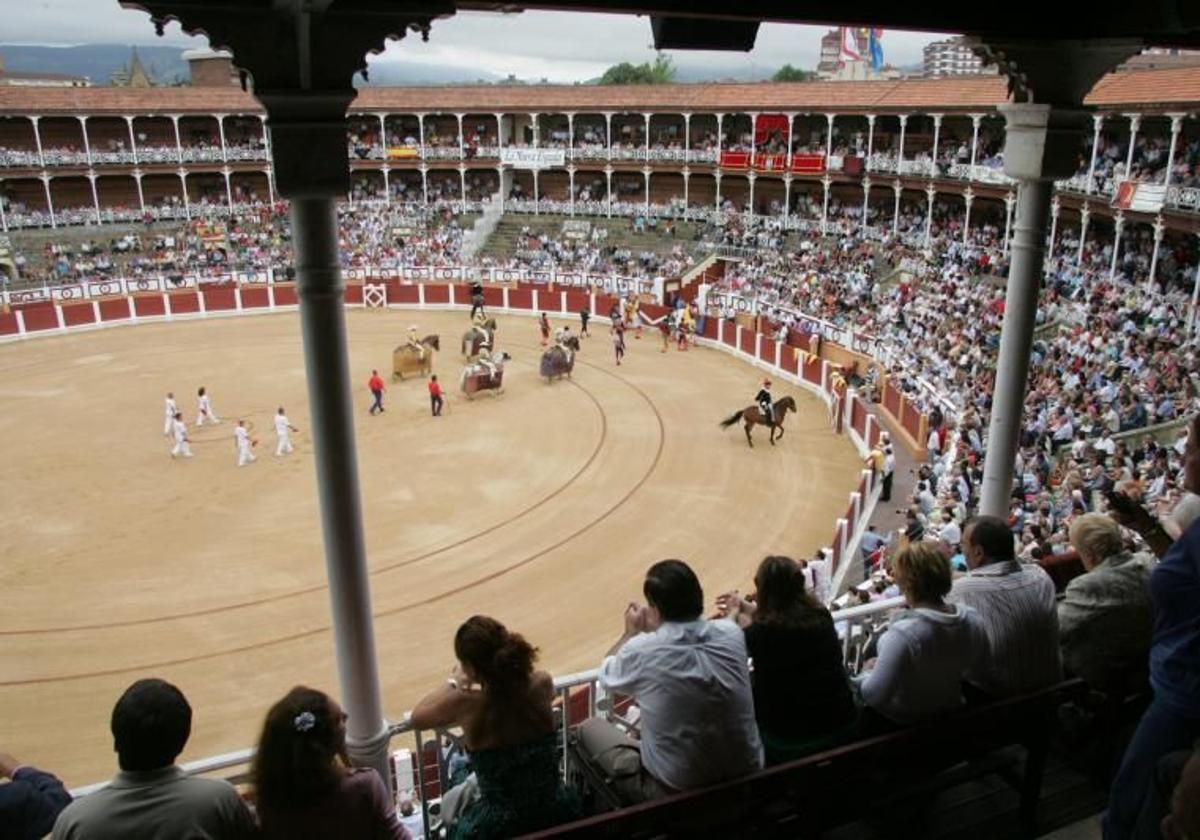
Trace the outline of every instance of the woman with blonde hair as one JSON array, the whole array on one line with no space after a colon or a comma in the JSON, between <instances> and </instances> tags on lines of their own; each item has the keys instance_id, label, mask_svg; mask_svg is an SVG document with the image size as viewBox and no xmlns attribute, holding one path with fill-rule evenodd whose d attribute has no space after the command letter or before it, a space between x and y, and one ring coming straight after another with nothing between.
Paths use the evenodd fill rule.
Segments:
<instances>
[{"instance_id":1,"label":"woman with blonde hair","mask_svg":"<svg viewBox=\"0 0 1200 840\"><path fill-rule=\"evenodd\" d=\"M894 576L909 609L896 616L878 642L878 654L873 668L857 679L864 705L892 723L906 726L958 708L963 702L961 683L967 669L988 654L988 642L982 621L974 609L966 605L946 603L944 599L951 589L952 579L949 561L941 551L928 543L918 541L902 549L893 560Z\"/></svg>"}]
</instances>

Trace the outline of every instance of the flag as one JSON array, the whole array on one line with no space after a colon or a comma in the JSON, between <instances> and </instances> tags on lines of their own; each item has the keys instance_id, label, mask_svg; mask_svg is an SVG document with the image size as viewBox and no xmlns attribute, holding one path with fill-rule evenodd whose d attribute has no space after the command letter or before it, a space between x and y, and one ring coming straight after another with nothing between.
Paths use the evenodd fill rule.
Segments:
<instances>
[{"instance_id":1,"label":"flag","mask_svg":"<svg viewBox=\"0 0 1200 840\"><path fill-rule=\"evenodd\" d=\"M882 37L882 30L877 27L871 27L868 35L869 52L872 68L876 72L881 70L884 62L882 45L881 41Z\"/></svg>"},{"instance_id":2,"label":"flag","mask_svg":"<svg viewBox=\"0 0 1200 840\"><path fill-rule=\"evenodd\" d=\"M861 53L859 53L854 31L851 27L841 27L841 45L839 57L839 61L857 61L862 59Z\"/></svg>"}]
</instances>

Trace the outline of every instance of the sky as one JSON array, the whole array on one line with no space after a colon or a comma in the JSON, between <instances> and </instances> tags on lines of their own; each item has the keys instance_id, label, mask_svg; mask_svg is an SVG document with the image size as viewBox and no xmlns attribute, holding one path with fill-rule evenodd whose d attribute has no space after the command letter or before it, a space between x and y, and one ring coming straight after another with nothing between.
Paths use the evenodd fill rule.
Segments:
<instances>
[{"instance_id":1,"label":"sky","mask_svg":"<svg viewBox=\"0 0 1200 840\"><path fill-rule=\"evenodd\" d=\"M413 35L393 44L371 64L436 64L475 68L487 75L566 82L583 81L600 75L608 66L623 61L638 63L654 59L649 19L634 16L545 12L506 14L464 12L448 19L435 21L428 44ZM177 44L183 47L205 46L205 39L186 36L176 24L169 25L163 39L156 39L146 13L120 8L115 0L23 0L20 15L4 15L3 40L12 43L46 44L105 43L146 43ZM752 53L698 52L669 52L678 64L709 69L716 78L736 69L774 69L786 63L809 70L817 65L820 37L827 27L763 24ZM885 61L900 67L920 62L922 45L943 36L939 34L884 31Z\"/></svg>"}]
</instances>

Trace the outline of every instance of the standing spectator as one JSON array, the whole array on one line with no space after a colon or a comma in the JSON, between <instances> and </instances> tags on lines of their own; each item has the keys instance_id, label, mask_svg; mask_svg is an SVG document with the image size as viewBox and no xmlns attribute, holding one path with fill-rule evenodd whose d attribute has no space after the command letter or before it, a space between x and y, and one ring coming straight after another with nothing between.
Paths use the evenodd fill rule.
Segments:
<instances>
[{"instance_id":1,"label":"standing spectator","mask_svg":"<svg viewBox=\"0 0 1200 840\"><path fill-rule=\"evenodd\" d=\"M345 713L334 700L319 690L297 686L270 708L264 721L252 767L255 800L264 838L320 840L344 837L371 838L375 840L407 840L411 836L400 824L382 780L373 768L352 768L346 750Z\"/></svg>"},{"instance_id":2,"label":"standing spectator","mask_svg":"<svg viewBox=\"0 0 1200 840\"><path fill-rule=\"evenodd\" d=\"M1089 513L1079 517L1071 524L1069 536L1086 572L1068 582L1063 600L1058 605L1060 640L1065 668L1099 690L1124 692L1144 687L1152 624L1148 587L1149 557L1134 555L1126 550L1118 524L1103 514Z\"/></svg>"},{"instance_id":3,"label":"standing spectator","mask_svg":"<svg viewBox=\"0 0 1200 840\"><path fill-rule=\"evenodd\" d=\"M763 560L755 575L756 594L753 600L740 597L737 592L726 593L717 600L724 615L732 615L744 631L747 650L754 667L752 678L755 715L767 765L791 760L835 745L838 735L855 721L857 714L845 671L841 648L830 613L807 592L803 568L788 557L770 556Z\"/></svg>"},{"instance_id":4,"label":"standing spectator","mask_svg":"<svg viewBox=\"0 0 1200 840\"><path fill-rule=\"evenodd\" d=\"M1150 575L1150 593L1154 615L1149 668L1154 698L1142 717L1113 780L1108 809L1102 821L1106 840L1129 837L1143 799L1148 795L1157 763L1168 753L1189 748L1200 735L1200 521L1194 521L1173 545ZM1200 491L1200 416L1192 420L1184 468L1184 487L1192 493Z\"/></svg>"},{"instance_id":5,"label":"standing spectator","mask_svg":"<svg viewBox=\"0 0 1200 840\"><path fill-rule=\"evenodd\" d=\"M952 577L948 560L940 550L927 543L917 543L904 548L894 559L895 578L910 610L894 618L878 643L878 656L873 667L859 678L859 686L865 706L894 723L908 725L957 709L963 702L961 685L964 674L988 654L987 637L982 620L972 607L960 604L948 604L943 599L951 591Z\"/></svg>"},{"instance_id":6,"label":"standing spectator","mask_svg":"<svg viewBox=\"0 0 1200 840\"><path fill-rule=\"evenodd\" d=\"M58 815L71 801L71 797L59 779L49 773L21 763L10 754L0 751L0 778L7 778L10 782L0 785L0 836L8 840L37 840L50 833Z\"/></svg>"},{"instance_id":7,"label":"standing spectator","mask_svg":"<svg viewBox=\"0 0 1200 840\"><path fill-rule=\"evenodd\" d=\"M379 375L377 370L373 370L372 375L368 382L368 387L373 397L373 403L369 411L372 415L385 411L382 401L385 388L383 380Z\"/></svg>"},{"instance_id":8,"label":"standing spectator","mask_svg":"<svg viewBox=\"0 0 1200 840\"><path fill-rule=\"evenodd\" d=\"M973 607L979 614L986 629L990 654L967 673L967 682L986 695L997 697L1010 696L1052 685L1061 679L1055 587L1049 575L1038 566L1024 566L1016 559L1013 535L1004 520L990 516L979 516L967 522L962 536L964 553L970 570L967 575L956 580L947 601Z\"/></svg>"},{"instance_id":9,"label":"standing spectator","mask_svg":"<svg viewBox=\"0 0 1200 840\"><path fill-rule=\"evenodd\" d=\"M884 460L882 470L882 483L880 501L891 501L895 465L895 460L893 447L889 444L884 446Z\"/></svg>"},{"instance_id":10,"label":"standing spectator","mask_svg":"<svg viewBox=\"0 0 1200 840\"><path fill-rule=\"evenodd\" d=\"M231 840L255 837L258 833L254 818L234 787L225 781L188 776L173 762L189 740L192 710L179 688L159 679L141 679L130 686L118 700L112 712L111 727L120 770L109 786L74 802L63 811L54 826L53 840L177 840L184 837L194 840Z\"/></svg>"},{"instance_id":11,"label":"standing spectator","mask_svg":"<svg viewBox=\"0 0 1200 840\"><path fill-rule=\"evenodd\" d=\"M763 767L763 752L756 724L744 634L731 620L703 620L703 591L692 569L680 560L664 560L650 567L642 589L648 605L629 604L624 615L624 632L604 660L599 671L599 685L607 692L631 695L640 708L640 740L636 741L603 719L593 718L580 725L580 746L613 782L618 795L626 804L650 800L674 791L694 789L745 775Z\"/></svg>"},{"instance_id":12,"label":"standing spectator","mask_svg":"<svg viewBox=\"0 0 1200 840\"><path fill-rule=\"evenodd\" d=\"M559 774L552 703L555 695L550 674L534 669L537 652L521 635L513 633L491 617L473 616L458 628L453 644L458 664L446 685L428 694L413 709L410 720L416 729L442 729L461 725L470 755L471 775L442 798L442 816L450 826L449 837L509 837L543 829L572 819L578 815L576 802L562 784Z\"/></svg>"}]
</instances>

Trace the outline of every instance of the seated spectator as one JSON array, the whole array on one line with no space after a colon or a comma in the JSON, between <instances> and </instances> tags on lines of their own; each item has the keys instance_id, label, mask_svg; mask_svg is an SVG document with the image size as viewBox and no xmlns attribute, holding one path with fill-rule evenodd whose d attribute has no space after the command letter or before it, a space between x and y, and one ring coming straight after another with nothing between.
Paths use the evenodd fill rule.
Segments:
<instances>
[{"instance_id":1,"label":"seated spectator","mask_svg":"<svg viewBox=\"0 0 1200 840\"><path fill-rule=\"evenodd\" d=\"M424 697L411 713L411 724L418 729L440 729L461 725L470 755L471 775L442 798L442 816L449 828L448 837L507 837L531 832L574 819L579 813L577 804L562 784L558 769L556 730L552 710L554 691L551 675L534 668L537 652L520 634L512 633L493 618L474 615L458 628L453 645L458 664L447 684Z\"/></svg>"},{"instance_id":2,"label":"seated spectator","mask_svg":"<svg viewBox=\"0 0 1200 840\"><path fill-rule=\"evenodd\" d=\"M602 719L589 719L579 729L580 748L613 781L618 796L626 803L634 803L743 776L763 767L763 752L756 725L744 633L731 620L703 620L703 591L693 571L680 560L664 560L649 568L643 587L647 605L630 604L624 614L624 631L599 668L599 685L607 692L633 696L640 710L640 740L635 740Z\"/></svg>"},{"instance_id":3,"label":"seated spectator","mask_svg":"<svg viewBox=\"0 0 1200 840\"><path fill-rule=\"evenodd\" d=\"M334 700L319 690L297 686L271 707L265 719L252 766L253 789L264 838L325 838L354 837L408 840L410 834L400 825L382 778L371 768L352 768L346 750L346 715Z\"/></svg>"},{"instance_id":4,"label":"seated spectator","mask_svg":"<svg viewBox=\"0 0 1200 840\"><path fill-rule=\"evenodd\" d=\"M943 552L929 543L915 543L900 551L893 562L895 576L909 609L893 619L878 643L878 655L873 667L856 681L865 706L895 724L908 725L957 709L963 702L961 686L964 673L987 655L987 636L981 619L971 606L944 603L944 597L951 591L952 577L949 563Z\"/></svg>"},{"instance_id":5,"label":"seated spectator","mask_svg":"<svg viewBox=\"0 0 1200 840\"><path fill-rule=\"evenodd\" d=\"M1143 800L1148 796L1159 760L1171 752L1189 749L1200 734L1200 522L1194 522L1170 548L1150 575L1150 593L1154 616L1149 666L1153 700L1143 715L1113 780L1108 809L1102 822L1106 839L1130 837ZM1184 471L1184 488L1193 493L1200 491L1200 416L1192 420Z\"/></svg>"},{"instance_id":6,"label":"seated spectator","mask_svg":"<svg viewBox=\"0 0 1200 840\"><path fill-rule=\"evenodd\" d=\"M721 596L718 603L724 612L732 615L744 631L748 654L753 665L752 680L755 714L767 764L791 760L833 745L840 730L847 729L857 716L845 670L842 652L830 613L806 591L803 568L789 557L769 556L762 561L755 575L756 597L752 600L740 598L736 592Z\"/></svg>"},{"instance_id":7,"label":"seated spectator","mask_svg":"<svg viewBox=\"0 0 1200 840\"><path fill-rule=\"evenodd\" d=\"M53 831L53 840L177 840L184 837L194 840L224 840L259 836L254 818L234 787L225 781L188 776L173 762L189 740L192 710L180 689L160 679L141 679L130 686L118 700L112 712L111 727L120 770L109 786L74 802L61 812Z\"/></svg>"},{"instance_id":8,"label":"seated spectator","mask_svg":"<svg viewBox=\"0 0 1200 840\"><path fill-rule=\"evenodd\" d=\"M29 765L23 764L7 753L0 751L0 777L10 780L7 784L0 784L0 836L9 840L37 840L49 834L59 814L71 801L71 797L60 780L53 775Z\"/></svg>"},{"instance_id":9,"label":"seated spectator","mask_svg":"<svg viewBox=\"0 0 1200 840\"><path fill-rule=\"evenodd\" d=\"M994 697L1005 697L1046 687L1062 680L1054 583L1042 568L1017 562L1013 535L1004 520L990 516L979 516L968 521L964 529L962 546L970 571L956 580L947 601L973 607L981 616L988 638L989 656L980 659L967 675L967 682L983 694Z\"/></svg>"},{"instance_id":10,"label":"seated spectator","mask_svg":"<svg viewBox=\"0 0 1200 840\"><path fill-rule=\"evenodd\" d=\"M1086 572L1068 583L1063 600L1058 603L1059 634L1065 668L1097 689L1119 691L1138 688L1145 680L1152 621L1147 584L1151 558L1126 551L1117 522L1101 514L1089 513L1078 517L1070 527L1070 539Z\"/></svg>"}]
</instances>

